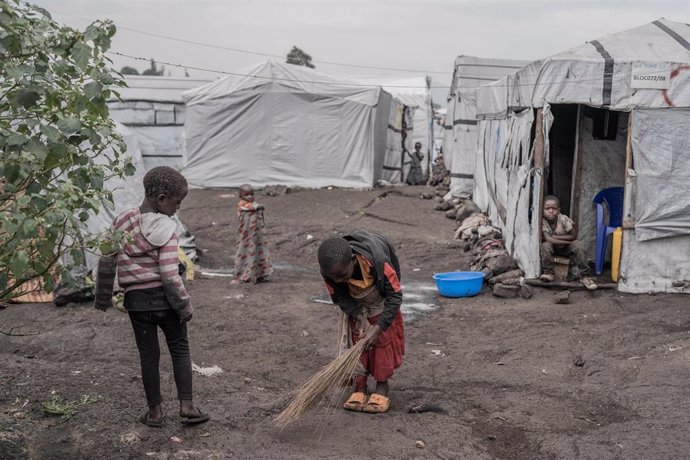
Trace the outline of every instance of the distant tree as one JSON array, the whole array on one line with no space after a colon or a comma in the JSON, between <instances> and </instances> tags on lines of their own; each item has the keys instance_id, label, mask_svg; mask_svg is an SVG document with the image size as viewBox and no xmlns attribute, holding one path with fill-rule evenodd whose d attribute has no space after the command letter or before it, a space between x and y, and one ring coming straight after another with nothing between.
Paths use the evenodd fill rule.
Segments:
<instances>
[{"instance_id":1,"label":"distant tree","mask_svg":"<svg viewBox=\"0 0 690 460\"><path fill-rule=\"evenodd\" d=\"M286 62L290 64L305 66L311 68L315 68L315 65L312 64L312 57L308 54L299 48L294 46L287 55L287 59Z\"/></svg>"},{"instance_id":2,"label":"distant tree","mask_svg":"<svg viewBox=\"0 0 690 460\"><path fill-rule=\"evenodd\" d=\"M135 68L128 66L124 66L120 71L121 74L126 75L139 75L139 71Z\"/></svg>"},{"instance_id":3,"label":"distant tree","mask_svg":"<svg viewBox=\"0 0 690 460\"><path fill-rule=\"evenodd\" d=\"M164 75L165 70L163 66L159 69L157 65L157 64L153 58L151 58L150 63L150 67L142 72L142 75L160 76Z\"/></svg>"}]
</instances>

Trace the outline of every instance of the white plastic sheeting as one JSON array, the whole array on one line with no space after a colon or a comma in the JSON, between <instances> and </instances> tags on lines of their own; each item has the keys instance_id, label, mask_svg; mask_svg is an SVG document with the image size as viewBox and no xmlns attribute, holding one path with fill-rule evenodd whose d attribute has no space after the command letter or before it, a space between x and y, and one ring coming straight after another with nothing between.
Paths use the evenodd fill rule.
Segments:
<instances>
[{"instance_id":1,"label":"white plastic sheeting","mask_svg":"<svg viewBox=\"0 0 690 460\"><path fill-rule=\"evenodd\" d=\"M534 122L533 110L525 110L506 119L500 120L484 120L479 123L478 150L482 152L476 165L475 172L476 181L474 191L474 199L478 206L487 213L493 224L499 227L503 231L506 247L529 277L538 276L540 267L538 255L540 242L539 222L534 218L539 215L538 210L530 208L539 205L531 197L541 185L542 171L532 173L534 164L534 151L530 144L531 129ZM547 107L545 111L543 129L547 140L550 127L553 120Z\"/></svg>"},{"instance_id":2,"label":"white plastic sheeting","mask_svg":"<svg viewBox=\"0 0 690 460\"><path fill-rule=\"evenodd\" d=\"M481 58L469 56L458 56L455 61L453 77L449 94L446 116L446 126L447 134L444 138L444 159L451 174L451 191L457 195L465 193L471 195L474 184L473 172L475 168L475 163L477 139L476 98L477 89L482 85L500 78L517 70L527 63L526 61Z\"/></svg>"},{"instance_id":3,"label":"white plastic sheeting","mask_svg":"<svg viewBox=\"0 0 690 460\"><path fill-rule=\"evenodd\" d=\"M126 87L117 89L121 96L108 101L111 118L126 126L137 140L141 151L144 172L156 166L167 166L178 168L182 167L183 146L183 127L185 119L185 107L181 92L210 82L210 80L157 76L125 76Z\"/></svg>"},{"instance_id":4,"label":"white plastic sheeting","mask_svg":"<svg viewBox=\"0 0 690 460\"><path fill-rule=\"evenodd\" d=\"M352 79L354 80L372 85L378 85L407 107L410 112L412 121L408 135L409 143L413 147L416 142L421 142L425 160L422 164L425 172L429 163L426 153L431 151L433 143L433 134L430 128L432 124L433 116L432 100L429 87L430 79L424 75L404 78L389 78L357 77Z\"/></svg>"},{"instance_id":5,"label":"white plastic sheeting","mask_svg":"<svg viewBox=\"0 0 690 460\"><path fill-rule=\"evenodd\" d=\"M376 165L382 164L387 140L380 137L390 135L391 130L386 130L390 111L395 109L396 102L377 86L367 86L314 71L304 67L268 61L237 73L253 76L229 76L182 94L187 104L185 129L186 141L184 174L193 187L236 187L244 183L262 186L277 184L308 187L371 187L382 174Z\"/></svg>"},{"instance_id":6,"label":"white plastic sheeting","mask_svg":"<svg viewBox=\"0 0 690 460\"><path fill-rule=\"evenodd\" d=\"M632 138L634 164L633 193L633 217L635 221L635 235L638 242L681 235L690 235L690 109L670 109L660 110L649 109L633 111Z\"/></svg>"},{"instance_id":7,"label":"white plastic sheeting","mask_svg":"<svg viewBox=\"0 0 690 460\"><path fill-rule=\"evenodd\" d=\"M621 111L629 111L637 107L653 108L690 107L690 69L686 66L690 61L690 27L686 24L661 19L620 33L611 34L542 60L531 63L514 74L480 90L478 116L489 118L499 117L510 107L541 107L545 104L575 103ZM668 89L633 88L632 83L633 76L644 74L668 78Z\"/></svg>"}]
</instances>

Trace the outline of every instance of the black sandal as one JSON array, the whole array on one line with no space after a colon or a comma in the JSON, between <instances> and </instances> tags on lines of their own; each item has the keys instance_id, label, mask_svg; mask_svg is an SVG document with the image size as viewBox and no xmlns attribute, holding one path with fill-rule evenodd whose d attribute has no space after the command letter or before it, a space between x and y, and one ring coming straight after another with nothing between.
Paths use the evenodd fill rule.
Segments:
<instances>
[{"instance_id":1,"label":"black sandal","mask_svg":"<svg viewBox=\"0 0 690 460\"><path fill-rule=\"evenodd\" d=\"M146 413L139 418L139 420L141 423L146 425L150 427L159 428L163 426L163 424L162 420L160 421L155 421L148 418L150 411L147 411Z\"/></svg>"},{"instance_id":2,"label":"black sandal","mask_svg":"<svg viewBox=\"0 0 690 460\"><path fill-rule=\"evenodd\" d=\"M203 423L209 420L210 418L209 414L204 413L197 407L196 409L198 414L194 416L180 416L183 418L182 423L188 425L193 425Z\"/></svg>"}]
</instances>

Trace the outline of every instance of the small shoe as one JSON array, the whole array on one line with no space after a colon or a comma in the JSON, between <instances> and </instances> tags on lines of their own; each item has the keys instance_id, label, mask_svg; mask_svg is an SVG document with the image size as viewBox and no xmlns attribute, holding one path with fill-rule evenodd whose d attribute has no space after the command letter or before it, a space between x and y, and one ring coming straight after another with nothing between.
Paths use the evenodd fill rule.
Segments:
<instances>
[{"instance_id":1,"label":"small shoe","mask_svg":"<svg viewBox=\"0 0 690 460\"><path fill-rule=\"evenodd\" d=\"M240 279L236 278L230 282L230 285L234 286L242 284L242 281Z\"/></svg>"},{"instance_id":2,"label":"small shoe","mask_svg":"<svg viewBox=\"0 0 690 460\"><path fill-rule=\"evenodd\" d=\"M540 276L540 280L544 282L551 282L555 280L555 276L553 274L549 273L545 273Z\"/></svg>"},{"instance_id":3,"label":"small shoe","mask_svg":"<svg viewBox=\"0 0 690 460\"><path fill-rule=\"evenodd\" d=\"M197 407L196 410L197 414L192 416L187 416L180 414L183 419L181 423L188 425L193 425L202 423L207 421L211 418L208 414L204 413Z\"/></svg>"},{"instance_id":4,"label":"small shoe","mask_svg":"<svg viewBox=\"0 0 690 460\"><path fill-rule=\"evenodd\" d=\"M352 393L343 407L346 410L362 412L368 399L368 395L363 392L356 391Z\"/></svg>"},{"instance_id":5,"label":"small shoe","mask_svg":"<svg viewBox=\"0 0 690 460\"><path fill-rule=\"evenodd\" d=\"M364 407L363 412L370 413L384 413L388 411L390 407L390 400L388 397L375 393L370 396L368 401Z\"/></svg>"},{"instance_id":6,"label":"small shoe","mask_svg":"<svg viewBox=\"0 0 690 460\"><path fill-rule=\"evenodd\" d=\"M598 287L594 280L592 278L586 277L582 277L581 280L581 284L587 288L589 290L596 290Z\"/></svg>"},{"instance_id":7,"label":"small shoe","mask_svg":"<svg viewBox=\"0 0 690 460\"><path fill-rule=\"evenodd\" d=\"M146 413L139 418L139 420L141 423L151 427L159 428L163 426L163 424L162 420L158 421L153 420L149 418L149 416L150 412L148 410Z\"/></svg>"}]
</instances>

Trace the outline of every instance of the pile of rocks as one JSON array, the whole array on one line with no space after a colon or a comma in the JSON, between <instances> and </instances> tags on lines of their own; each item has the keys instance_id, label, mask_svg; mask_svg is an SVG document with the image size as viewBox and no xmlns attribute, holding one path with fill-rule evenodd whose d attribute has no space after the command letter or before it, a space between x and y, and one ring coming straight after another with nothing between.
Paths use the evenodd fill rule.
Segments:
<instances>
[{"instance_id":1,"label":"pile of rocks","mask_svg":"<svg viewBox=\"0 0 690 460\"><path fill-rule=\"evenodd\" d=\"M463 242L462 248L467 252L471 251L474 257L469 269L476 271L482 271L485 275L485 279L493 288L492 293L499 297L519 297L528 298L532 296L531 288L523 283L523 272L519 268L517 262L506 250L501 230L491 224L490 220L469 197L453 197L445 200L435 206L437 210L446 212L446 217L456 220L455 238Z\"/></svg>"}]
</instances>

